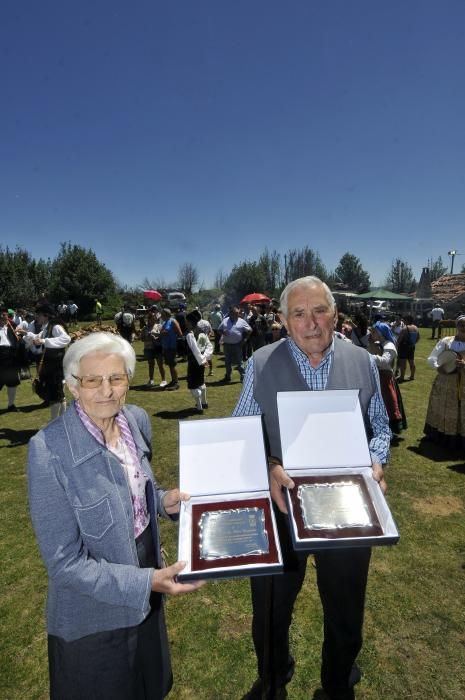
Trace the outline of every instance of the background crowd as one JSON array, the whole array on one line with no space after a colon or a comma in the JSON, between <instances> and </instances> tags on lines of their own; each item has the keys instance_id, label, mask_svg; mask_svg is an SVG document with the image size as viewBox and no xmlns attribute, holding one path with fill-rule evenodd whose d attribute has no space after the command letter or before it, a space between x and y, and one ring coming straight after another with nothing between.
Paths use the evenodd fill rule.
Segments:
<instances>
[{"instance_id":1,"label":"background crowd","mask_svg":"<svg viewBox=\"0 0 465 700\"><path fill-rule=\"evenodd\" d=\"M281 319L277 301L273 299L263 304L240 303L223 310L218 302L210 309L203 312L197 308L188 313L186 304L182 303L174 309L154 304L140 313L126 306L114 316L114 327L106 326L106 330L113 330L132 344L137 338L143 342L143 358L147 363L147 388L174 391L180 388L177 364L187 362L187 384L193 396L196 410L201 413L208 407L207 390L202 374L213 375L213 355L221 356L224 361L225 375L219 381L225 383L231 382L234 370L242 382L247 361L255 351L286 336L286 329ZM78 308L73 302L59 304L56 308L43 298L32 312L2 306L0 317L0 386L7 389L7 411L16 412L16 389L21 380L32 381L33 389L50 409L51 419L61 414L66 407L63 385L62 362L66 349L75 337L81 337L81 331L76 331ZM416 372L415 349L421 335L411 315L398 316L390 323L379 314L370 321L364 313L358 311L351 315L338 313L334 334L372 353L379 371L382 394L389 418L392 434L397 435L408 426L399 386L405 381L414 381ZM462 396L462 322L459 316L456 335L442 338L440 322L444 317L444 310L437 303L431 313L433 339L438 333L438 342L428 360L429 365L439 370L439 376L433 388L432 399L425 425L425 435L430 438L446 435L446 442L455 444L465 436L465 428L461 426L460 403L455 401L455 395ZM95 299L95 324L88 328L92 331L102 327L102 303ZM452 414L446 419L436 417L444 400ZM447 350L455 355L442 355Z\"/></svg>"}]
</instances>

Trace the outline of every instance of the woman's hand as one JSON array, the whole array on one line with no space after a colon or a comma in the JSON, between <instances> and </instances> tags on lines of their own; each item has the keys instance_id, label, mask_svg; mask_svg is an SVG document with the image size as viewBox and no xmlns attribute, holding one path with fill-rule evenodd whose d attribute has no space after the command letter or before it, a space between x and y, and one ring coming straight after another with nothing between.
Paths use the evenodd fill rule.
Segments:
<instances>
[{"instance_id":1,"label":"woman's hand","mask_svg":"<svg viewBox=\"0 0 465 700\"><path fill-rule=\"evenodd\" d=\"M172 489L166 492L163 501L163 506L166 512L170 515L174 514L179 513L180 509L180 503L183 501L187 501L190 499L190 495L186 493L182 492L178 488Z\"/></svg>"},{"instance_id":2,"label":"woman's hand","mask_svg":"<svg viewBox=\"0 0 465 700\"><path fill-rule=\"evenodd\" d=\"M175 579L177 575L185 568L187 562L178 561L174 564L162 569L155 569L152 577L151 588L152 591L172 595L180 595L195 591L205 585L206 581L202 580L184 583L178 583Z\"/></svg>"}]
</instances>

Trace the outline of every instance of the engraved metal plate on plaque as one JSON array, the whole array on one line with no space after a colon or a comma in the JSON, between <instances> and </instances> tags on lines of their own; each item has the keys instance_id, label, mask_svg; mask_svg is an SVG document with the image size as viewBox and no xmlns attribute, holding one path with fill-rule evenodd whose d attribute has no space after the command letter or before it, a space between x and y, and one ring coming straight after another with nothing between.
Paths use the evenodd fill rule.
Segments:
<instances>
[{"instance_id":1,"label":"engraved metal plate on plaque","mask_svg":"<svg viewBox=\"0 0 465 700\"><path fill-rule=\"evenodd\" d=\"M208 560L266 554L269 550L268 536L265 527L265 515L263 509L255 507L203 512L199 520L200 538L200 558Z\"/></svg>"},{"instance_id":2,"label":"engraved metal plate on plaque","mask_svg":"<svg viewBox=\"0 0 465 700\"><path fill-rule=\"evenodd\" d=\"M370 516L360 485L349 480L330 483L302 484L298 488L298 497L300 501L303 519L305 528L311 530L356 527L366 527L371 525Z\"/></svg>"}]
</instances>

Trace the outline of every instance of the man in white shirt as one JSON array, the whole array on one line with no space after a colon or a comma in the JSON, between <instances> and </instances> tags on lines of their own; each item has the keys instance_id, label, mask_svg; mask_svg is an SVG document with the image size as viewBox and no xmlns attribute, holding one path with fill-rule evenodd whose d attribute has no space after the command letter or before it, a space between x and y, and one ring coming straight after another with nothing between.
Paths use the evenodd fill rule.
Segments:
<instances>
[{"instance_id":1,"label":"man in white shirt","mask_svg":"<svg viewBox=\"0 0 465 700\"><path fill-rule=\"evenodd\" d=\"M436 303L433 308L429 315L431 316L432 320L432 334L431 338L434 339L435 337L435 332L438 328L438 339L442 338L441 337L441 330L440 323L444 318L445 313L438 303Z\"/></svg>"},{"instance_id":2,"label":"man in white shirt","mask_svg":"<svg viewBox=\"0 0 465 700\"><path fill-rule=\"evenodd\" d=\"M224 318L219 327L219 331L223 337L223 341L225 365L225 376L222 382L230 382L232 367L234 365L240 374L241 382L244 375L244 371L242 353L242 346L249 336L252 330L250 326L244 319L239 317L239 308L236 306L232 306L227 317Z\"/></svg>"}]
</instances>

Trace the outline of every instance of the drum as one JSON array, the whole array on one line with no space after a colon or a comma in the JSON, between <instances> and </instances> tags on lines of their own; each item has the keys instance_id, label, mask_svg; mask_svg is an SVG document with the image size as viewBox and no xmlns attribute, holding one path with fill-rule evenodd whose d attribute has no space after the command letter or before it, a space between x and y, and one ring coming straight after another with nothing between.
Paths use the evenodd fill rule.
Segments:
<instances>
[{"instance_id":1,"label":"drum","mask_svg":"<svg viewBox=\"0 0 465 700\"><path fill-rule=\"evenodd\" d=\"M454 351L450 350L444 350L438 357L437 361L438 367L438 371L444 374L451 374L457 370L456 360L461 356Z\"/></svg>"}]
</instances>

